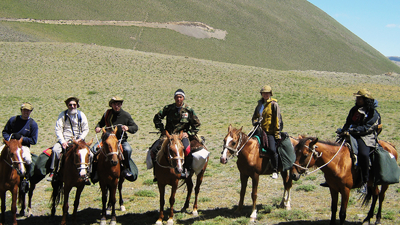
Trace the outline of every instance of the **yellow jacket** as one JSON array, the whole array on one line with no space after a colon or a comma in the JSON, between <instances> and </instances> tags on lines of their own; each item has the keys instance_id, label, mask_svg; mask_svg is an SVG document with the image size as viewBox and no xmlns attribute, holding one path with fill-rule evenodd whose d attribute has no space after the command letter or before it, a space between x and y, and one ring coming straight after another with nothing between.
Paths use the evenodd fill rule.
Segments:
<instances>
[{"instance_id":1,"label":"yellow jacket","mask_svg":"<svg viewBox=\"0 0 400 225\"><path fill-rule=\"evenodd\" d=\"M260 125L261 127L267 134L274 135L275 139L280 139L280 132L282 128L281 125L281 118L280 109L277 103L277 99L271 98L265 102L263 100L259 100L258 103L257 107L256 107L252 118L253 124L257 122L260 117L262 117L263 118Z\"/></svg>"}]
</instances>

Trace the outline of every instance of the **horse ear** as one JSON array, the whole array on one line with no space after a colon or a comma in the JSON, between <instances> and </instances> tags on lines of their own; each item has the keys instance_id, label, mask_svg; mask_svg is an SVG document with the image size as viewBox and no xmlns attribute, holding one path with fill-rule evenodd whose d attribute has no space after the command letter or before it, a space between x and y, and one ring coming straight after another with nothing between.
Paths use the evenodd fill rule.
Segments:
<instances>
[{"instance_id":1,"label":"horse ear","mask_svg":"<svg viewBox=\"0 0 400 225\"><path fill-rule=\"evenodd\" d=\"M90 142L87 143L88 146L92 145L93 141L93 137Z\"/></svg>"},{"instance_id":2,"label":"horse ear","mask_svg":"<svg viewBox=\"0 0 400 225\"><path fill-rule=\"evenodd\" d=\"M298 140L299 139L305 138L303 136L299 134L298 136Z\"/></svg>"},{"instance_id":3,"label":"horse ear","mask_svg":"<svg viewBox=\"0 0 400 225\"><path fill-rule=\"evenodd\" d=\"M114 129L113 133L116 134L117 132L118 127L116 126Z\"/></svg>"},{"instance_id":4,"label":"horse ear","mask_svg":"<svg viewBox=\"0 0 400 225\"><path fill-rule=\"evenodd\" d=\"M9 142L5 139L3 139L3 143L7 145L9 145Z\"/></svg>"},{"instance_id":5,"label":"horse ear","mask_svg":"<svg viewBox=\"0 0 400 225\"><path fill-rule=\"evenodd\" d=\"M242 132L243 125L238 131L238 133L241 132Z\"/></svg>"},{"instance_id":6,"label":"horse ear","mask_svg":"<svg viewBox=\"0 0 400 225\"><path fill-rule=\"evenodd\" d=\"M314 146L318 141L318 138L315 138L310 144L310 146Z\"/></svg>"},{"instance_id":7,"label":"horse ear","mask_svg":"<svg viewBox=\"0 0 400 225\"><path fill-rule=\"evenodd\" d=\"M106 131L104 127L102 129L103 134L104 133L106 133Z\"/></svg>"},{"instance_id":8,"label":"horse ear","mask_svg":"<svg viewBox=\"0 0 400 225\"><path fill-rule=\"evenodd\" d=\"M168 131L166 130L165 132L168 139L170 139L171 136L170 135Z\"/></svg>"},{"instance_id":9,"label":"horse ear","mask_svg":"<svg viewBox=\"0 0 400 225\"><path fill-rule=\"evenodd\" d=\"M182 139L183 137L183 130L181 130L179 137L179 139Z\"/></svg>"},{"instance_id":10,"label":"horse ear","mask_svg":"<svg viewBox=\"0 0 400 225\"><path fill-rule=\"evenodd\" d=\"M232 129L232 125L230 124L228 128L228 134Z\"/></svg>"},{"instance_id":11,"label":"horse ear","mask_svg":"<svg viewBox=\"0 0 400 225\"><path fill-rule=\"evenodd\" d=\"M23 138L23 137L21 137L18 141L22 146Z\"/></svg>"}]
</instances>

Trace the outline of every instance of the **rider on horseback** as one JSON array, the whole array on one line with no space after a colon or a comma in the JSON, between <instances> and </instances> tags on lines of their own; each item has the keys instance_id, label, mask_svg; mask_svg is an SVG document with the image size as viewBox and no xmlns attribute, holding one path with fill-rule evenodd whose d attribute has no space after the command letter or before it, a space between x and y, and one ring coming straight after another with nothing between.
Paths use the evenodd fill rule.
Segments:
<instances>
[{"instance_id":1,"label":"rider on horseback","mask_svg":"<svg viewBox=\"0 0 400 225\"><path fill-rule=\"evenodd\" d=\"M270 152L271 156L271 162L273 166L273 170L272 178L277 180L278 176L278 168L279 164L278 161L277 144L281 138L281 132L283 128L283 124L279 106L276 99L270 97L274 94L272 94L272 88L268 85L264 85L260 91L262 98L258 101L258 105L255 109L252 119L253 126L259 125L262 131L259 131L260 139L262 140L260 144L260 148L266 149ZM266 138L262 138L266 135Z\"/></svg>"},{"instance_id":2,"label":"rider on horseback","mask_svg":"<svg viewBox=\"0 0 400 225\"><path fill-rule=\"evenodd\" d=\"M114 126L117 126L117 130L116 137L121 141L121 145L123 149L123 154L124 158L123 163L124 169L122 173L125 178L130 181L134 181L136 178L132 172L132 169L129 162L133 160L131 159L132 149L130 145L127 141L128 137L126 131L133 134L137 132L138 128L131 115L127 112L122 109L122 105L124 100L117 96L115 96L109 101L109 105L111 108L106 111L97 125L96 124L95 132L98 133L102 131L102 127L110 128L114 128ZM97 182L96 177L91 181ZM95 147L92 149L96 149L96 145Z\"/></svg>"},{"instance_id":3,"label":"rider on horseback","mask_svg":"<svg viewBox=\"0 0 400 225\"><path fill-rule=\"evenodd\" d=\"M178 89L174 94L175 103L167 105L155 115L153 121L156 128L160 130L161 136L150 148L154 156L158 150L157 147L161 144L163 140L162 136L166 135L166 131L171 134L177 134L181 131L184 131L182 142L184 146L185 154L185 159L184 168L189 172L190 172L192 160L192 156L190 152L190 144L189 137L196 134L201 124L197 116L192 108L184 102L185 97L185 93L182 89ZM181 176L181 178L185 178L190 175L184 172ZM166 116L166 123L165 128L162 121Z\"/></svg>"},{"instance_id":4,"label":"rider on horseback","mask_svg":"<svg viewBox=\"0 0 400 225\"><path fill-rule=\"evenodd\" d=\"M58 142L54 145L52 149L53 153L50 159L51 161L50 168L53 172L49 176L48 181L52 181L53 175L58 171L54 171L55 167L59 160L61 152L65 153L74 138L78 143L80 140L84 140L87 135L89 131L88 121L84 113L77 109L80 107L79 103L79 99L75 97L68 97L65 101L65 103L68 108L67 110L61 112L58 117L55 128L55 132L57 137ZM84 182L88 185L91 185L87 176ZM90 158L92 158L94 154L90 153Z\"/></svg>"}]
</instances>

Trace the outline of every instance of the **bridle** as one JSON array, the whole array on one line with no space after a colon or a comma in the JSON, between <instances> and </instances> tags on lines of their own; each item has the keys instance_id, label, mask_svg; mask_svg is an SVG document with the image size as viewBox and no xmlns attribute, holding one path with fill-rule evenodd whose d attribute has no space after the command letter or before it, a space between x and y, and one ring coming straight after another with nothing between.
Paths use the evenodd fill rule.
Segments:
<instances>
[{"instance_id":1,"label":"bridle","mask_svg":"<svg viewBox=\"0 0 400 225\"><path fill-rule=\"evenodd\" d=\"M260 126L258 125L252 128L254 129L248 133L250 134L247 135L247 139L242 146L242 142L243 140L245 135L241 132L237 132L239 133L239 139L235 146L237 147L235 148L233 148L229 146L225 143L223 147L223 151L220 153L223 154L224 149L227 149L233 153L230 157L229 159L233 158L234 156L238 156L240 152L248 142L250 139L250 138L258 128Z\"/></svg>"},{"instance_id":2,"label":"bridle","mask_svg":"<svg viewBox=\"0 0 400 225\"><path fill-rule=\"evenodd\" d=\"M109 158L109 156L116 155L117 155L119 159L120 157L123 158L123 153L122 155L121 149L120 140L117 147L117 151L114 151L107 153L104 151L104 147L101 148L100 151L105 157L106 159L107 162ZM116 136L116 135L111 133L111 134L108 135L110 136ZM104 142L103 147L105 144ZM109 149L111 149L110 147Z\"/></svg>"},{"instance_id":3,"label":"bridle","mask_svg":"<svg viewBox=\"0 0 400 225\"><path fill-rule=\"evenodd\" d=\"M318 171L327 165L338 155L345 143L345 141L344 139L339 149L331 159L323 165L310 172L309 171L309 166L313 157L315 156L317 159L321 157L323 153L321 151L320 153L316 151L316 147L317 149L318 147L315 143L312 147L304 145L306 146L303 147L306 147L311 153L311 157L310 155L309 160L307 163L306 167L302 167L302 166L295 163L293 163L293 165L306 171L302 174L304 175L308 175Z\"/></svg>"},{"instance_id":4,"label":"bridle","mask_svg":"<svg viewBox=\"0 0 400 225\"><path fill-rule=\"evenodd\" d=\"M7 151L7 156L11 162L10 164L6 159L3 159L6 164L11 167L11 168L16 170L18 174L21 174L21 172L19 168L17 168L19 167L14 165L19 164L23 164L27 163L22 160L22 161L14 161L11 156L10 154L10 150L11 150L9 146L5 146L8 148ZM22 150L19 146L17 149L18 152L18 150L22 151ZM22 159L22 155L21 158Z\"/></svg>"},{"instance_id":5,"label":"bridle","mask_svg":"<svg viewBox=\"0 0 400 225\"><path fill-rule=\"evenodd\" d=\"M159 166L163 168L175 169L174 168L173 161L176 160L174 161L182 160L182 166L184 162L184 157L178 155L174 157L170 154L170 147L172 144L172 142L170 138L168 145L166 147L167 151L168 149L168 154L164 154L167 160L169 165L165 166L160 164L160 163L157 159L156 161ZM158 154L162 151L160 151L156 154Z\"/></svg>"}]
</instances>

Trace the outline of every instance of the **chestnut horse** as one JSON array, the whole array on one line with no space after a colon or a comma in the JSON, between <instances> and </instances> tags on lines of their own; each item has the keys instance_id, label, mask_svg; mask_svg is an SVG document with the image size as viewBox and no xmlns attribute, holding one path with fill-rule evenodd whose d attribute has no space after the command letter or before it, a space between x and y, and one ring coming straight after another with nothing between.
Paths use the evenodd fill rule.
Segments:
<instances>
[{"instance_id":1,"label":"chestnut horse","mask_svg":"<svg viewBox=\"0 0 400 225\"><path fill-rule=\"evenodd\" d=\"M251 222L255 221L257 217L256 201L257 199L257 191L259 180L259 175L272 174L273 172L273 166L269 163L268 158L260 158L259 153L259 144L257 139L248 137L249 136L242 132L242 128L238 129L234 128L230 125L228 128L228 133L224 139L224 145L220 161L221 163L226 164L228 159L236 155L238 157L237 162L237 166L240 173L241 186L240 197L238 208L236 211L238 212L243 208L244 198L246 191L247 183L249 176L252 180L252 199L253 203L252 207ZM292 179L287 170L283 171L280 165L279 170L283 179L284 188L284 192L280 207L290 210L291 209L290 202L290 189L292 186ZM297 141L292 138L290 138L292 145L296 145Z\"/></svg>"},{"instance_id":2,"label":"chestnut horse","mask_svg":"<svg viewBox=\"0 0 400 225\"><path fill-rule=\"evenodd\" d=\"M124 177L121 174L121 166L120 162L122 161L122 149L119 145L119 142L116 136L117 128L117 127L111 132L107 132L103 127L102 142L102 146L98 155L98 160L97 169L99 178L99 182L102 193L102 216L100 224L105 225L106 223L106 210L107 196L109 191L109 202L108 206L112 208L110 225L116 225L116 215L115 210L116 196L115 198L117 187L119 191L120 197L119 202L121 209L121 211L125 211L125 207L123 205L122 192L122 185L124 181Z\"/></svg>"},{"instance_id":3,"label":"chestnut horse","mask_svg":"<svg viewBox=\"0 0 400 225\"><path fill-rule=\"evenodd\" d=\"M336 217L338 198L338 193L341 193L341 206L339 214L340 224L344 224L346 217L346 212L351 189L361 187L361 178L360 174L352 165L353 163L350 154L350 150L346 145L335 143L320 141L316 138L312 137L307 137L300 140L299 144L295 147L296 155L296 160L295 165L293 168L293 179L297 180L301 174L305 173L308 169L308 167L317 166L324 174L326 181L329 185L331 196L331 219L330 224L334 225L336 221ZM374 212L375 205L379 196L379 208L376 217L376 224L380 224L382 205L388 185L381 185L381 190L373 184L371 176L368 183L368 191L363 203L368 202L372 195L373 200L367 217L364 219L363 224L369 224ZM397 152L393 145L380 140L379 143L383 148L394 156L397 161Z\"/></svg>"},{"instance_id":4,"label":"chestnut horse","mask_svg":"<svg viewBox=\"0 0 400 225\"><path fill-rule=\"evenodd\" d=\"M20 140L12 139L10 141L4 140L5 145L2 151L0 158L0 184L1 206L1 220L0 225L5 223L6 197L6 192L9 190L12 194L12 199L11 212L13 216L13 225L17 224L16 216L17 206L16 207L17 201L18 190L20 182L20 177L24 176L26 172L22 155L22 137Z\"/></svg>"},{"instance_id":5,"label":"chestnut horse","mask_svg":"<svg viewBox=\"0 0 400 225\"><path fill-rule=\"evenodd\" d=\"M51 216L55 216L56 208L60 200L61 194L63 192L64 201L63 206L63 211L61 224L65 225L68 213L69 204L68 206L69 194L73 187L76 187L76 192L74 204L73 214L72 214L74 222L76 222L76 215L79 204L80 196L85 186L85 179L88 175L88 169L90 165L89 154L90 156L90 151L89 147L93 142L86 143L82 140L79 141L73 140L71 146L67 149L65 154L62 157L62 165L60 170L59 170L57 178L52 181L53 190L51 198L52 205L51 206Z\"/></svg>"},{"instance_id":6,"label":"chestnut horse","mask_svg":"<svg viewBox=\"0 0 400 225\"><path fill-rule=\"evenodd\" d=\"M171 135L166 131L166 138L163 142L160 150L157 154L154 166L155 175L157 179L160 196L160 210L159 217L156 224L161 224L164 217L163 210L165 202L164 197L166 185L172 185L171 195L169 199L170 207L170 213L168 221L169 225L173 224L173 207L175 200L175 194L178 187L179 180L183 171L184 157L184 148L182 143L183 131L178 135ZM207 164L206 162L199 174L198 172L195 190L195 200L193 208L193 215L197 216L197 205L198 195ZM187 184L188 192L184 206L181 210L184 211L189 207L190 196L193 189L192 174L183 181ZM196 144L196 140L191 140L191 148L196 148L200 147L200 143Z\"/></svg>"}]
</instances>

